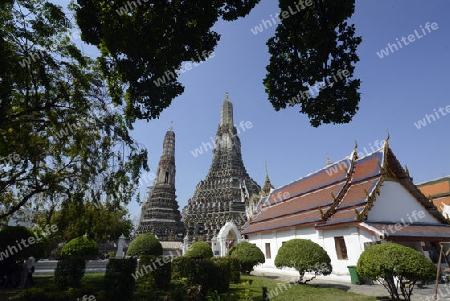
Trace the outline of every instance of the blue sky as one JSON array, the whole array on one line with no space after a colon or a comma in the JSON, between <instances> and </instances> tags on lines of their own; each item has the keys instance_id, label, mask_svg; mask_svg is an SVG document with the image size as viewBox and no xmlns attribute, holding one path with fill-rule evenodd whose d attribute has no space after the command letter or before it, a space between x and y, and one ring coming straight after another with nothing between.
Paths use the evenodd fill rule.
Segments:
<instances>
[{"instance_id":1,"label":"blue sky","mask_svg":"<svg viewBox=\"0 0 450 301\"><path fill-rule=\"evenodd\" d=\"M445 109L450 103L446 77L450 61L450 21L447 14L450 9L450 1L440 0L427 2L415 0L385 1L356 1L356 11L352 18L363 41L358 48L359 61L356 65L355 77L361 79L361 100L358 113L348 125L324 125L318 128L311 127L307 116L298 113L298 108L292 107L276 112L268 100L262 81L266 74L265 68L270 61L266 43L275 33L275 25L255 35L249 30L279 12L278 1L262 0L249 15L231 23L220 21L213 27L222 37L215 51L215 56L181 75L179 80L185 87L185 93L174 100L171 106L163 111L159 119L136 123L132 136L148 149L150 170L155 173L162 150L163 138L172 120L176 138L176 179L177 199L181 210L192 196L198 182L205 178L212 160L212 151L208 150L195 158L191 152L214 137L220 117L220 109L227 90L234 107L234 120L237 125L240 121L251 122L252 126L239 134L241 140L243 160L248 174L262 186L264 181L266 160L270 178L274 186L278 187L324 167L327 155L335 162L352 153L355 139L359 145L358 152L370 151L376 140L381 141L390 133L390 145L402 165L407 165L415 183L450 175L449 150L449 134L450 116ZM395 44L396 40L414 33L415 29L422 37L382 58L376 54L389 43ZM437 113L440 118L430 122L419 129L413 124L438 111L441 106L445 114ZM423 36L421 29L428 22L436 22L438 28ZM140 206L134 200L129 206L131 216L140 216ZM141 195L146 195L147 187L141 186Z\"/></svg>"}]
</instances>

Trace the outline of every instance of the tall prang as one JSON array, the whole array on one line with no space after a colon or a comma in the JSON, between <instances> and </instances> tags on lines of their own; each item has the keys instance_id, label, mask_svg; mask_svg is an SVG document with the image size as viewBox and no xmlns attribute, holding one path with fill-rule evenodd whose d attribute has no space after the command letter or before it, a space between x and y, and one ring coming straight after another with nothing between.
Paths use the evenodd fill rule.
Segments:
<instances>
[{"instance_id":1,"label":"tall prang","mask_svg":"<svg viewBox=\"0 0 450 301\"><path fill-rule=\"evenodd\" d=\"M182 241L185 234L184 224L181 220L181 216L175 193L175 175L176 171L175 160L175 134L171 128L166 132L163 144L163 149L157 170L155 182L150 188L149 195L141 210L141 214L139 226L136 232L138 234L149 232L157 236L160 241Z\"/></svg>"},{"instance_id":2,"label":"tall prang","mask_svg":"<svg viewBox=\"0 0 450 301\"><path fill-rule=\"evenodd\" d=\"M248 175L243 163L241 151L241 144L236 127L233 123L233 107L228 97L228 92L221 108L221 119L219 124L214 142L213 158L211 166L204 180L197 184L193 197L188 201L188 205L183 210L183 217L189 241L203 240L209 242L215 236L217 236L221 228L228 222L233 222L239 228L246 223L247 219L246 211L249 201L253 195L257 195L261 189L259 185Z\"/></svg>"}]
</instances>

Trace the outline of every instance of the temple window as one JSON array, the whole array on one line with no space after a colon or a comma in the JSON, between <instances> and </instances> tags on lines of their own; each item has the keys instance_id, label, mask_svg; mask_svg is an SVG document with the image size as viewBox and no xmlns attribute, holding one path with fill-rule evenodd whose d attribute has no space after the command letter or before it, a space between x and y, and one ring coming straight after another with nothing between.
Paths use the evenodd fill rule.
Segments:
<instances>
[{"instance_id":1,"label":"temple window","mask_svg":"<svg viewBox=\"0 0 450 301\"><path fill-rule=\"evenodd\" d=\"M266 259L271 259L271 254L270 243L265 243L265 251Z\"/></svg>"},{"instance_id":2,"label":"temple window","mask_svg":"<svg viewBox=\"0 0 450 301\"><path fill-rule=\"evenodd\" d=\"M337 257L340 260L347 260L348 258L347 254L347 250L344 237L340 236L342 237L336 237L334 238Z\"/></svg>"}]
</instances>

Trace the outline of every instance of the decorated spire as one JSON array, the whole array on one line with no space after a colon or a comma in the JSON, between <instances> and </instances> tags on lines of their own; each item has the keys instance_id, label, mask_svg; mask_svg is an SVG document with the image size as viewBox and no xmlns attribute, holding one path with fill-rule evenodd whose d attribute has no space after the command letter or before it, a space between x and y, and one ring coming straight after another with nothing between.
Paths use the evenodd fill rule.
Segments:
<instances>
[{"instance_id":1,"label":"decorated spire","mask_svg":"<svg viewBox=\"0 0 450 301\"><path fill-rule=\"evenodd\" d=\"M263 188L261 190L261 196L267 196L274 187L271 183L269 178L267 166L267 162L265 163L266 167L266 171L265 182Z\"/></svg>"},{"instance_id":2,"label":"decorated spire","mask_svg":"<svg viewBox=\"0 0 450 301\"><path fill-rule=\"evenodd\" d=\"M221 118L220 126L226 125L230 125L233 126L233 107L231 101L230 101L228 96L228 92L227 91L225 98L225 99L222 105Z\"/></svg>"},{"instance_id":3,"label":"decorated spire","mask_svg":"<svg viewBox=\"0 0 450 301\"><path fill-rule=\"evenodd\" d=\"M158 167L157 173L156 184L161 183L169 184L175 185L175 133L171 129L166 132L163 144L163 149L162 153Z\"/></svg>"},{"instance_id":4,"label":"decorated spire","mask_svg":"<svg viewBox=\"0 0 450 301\"><path fill-rule=\"evenodd\" d=\"M137 234L149 232L158 236L161 241L168 241L170 240L181 241L185 233L185 229L181 219L181 215L178 209L178 204L176 200L175 190L175 175L176 171L175 160L175 134L172 129L172 124L164 137L162 154L158 165L154 185L152 186L146 202L142 205L140 222L137 230Z\"/></svg>"},{"instance_id":5,"label":"decorated spire","mask_svg":"<svg viewBox=\"0 0 450 301\"><path fill-rule=\"evenodd\" d=\"M214 142L211 147L214 145L212 163L206 177L197 185L193 196L184 211L184 220L190 240L198 240L202 238L206 241L210 241L213 237L218 235L221 228L228 222L233 221L238 228L246 222L243 214L247 212L248 204L252 201L252 197L259 194L261 188L248 174L245 168L242 157L240 140L238 136L238 132L233 122L233 107L227 92L221 108L220 124L219 122Z\"/></svg>"}]
</instances>

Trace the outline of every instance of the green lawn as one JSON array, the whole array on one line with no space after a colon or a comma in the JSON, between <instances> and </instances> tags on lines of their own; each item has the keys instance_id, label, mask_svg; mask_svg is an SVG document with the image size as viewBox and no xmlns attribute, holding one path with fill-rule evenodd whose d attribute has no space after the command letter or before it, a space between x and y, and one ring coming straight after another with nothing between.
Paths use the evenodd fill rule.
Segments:
<instances>
[{"instance_id":1,"label":"green lawn","mask_svg":"<svg viewBox=\"0 0 450 301\"><path fill-rule=\"evenodd\" d=\"M315 300L326 301L376 301L377 298L346 292L342 290L329 288L322 288L312 285L314 284L298 285L291 285L264 277L250 276L242 276L241 278L243 282L253 282L249 285L242 283L238 285L231 285L231 288L239 292L241 296L244 289L250 290L250 299L237 299L240 300L249 300L258 301L262 300L262 286L267 287L268 293L272 295L271 301L317 301ZM277 292L279 296L275 296ZM278 283L282 283L279 286Z\"/></svg>"},{"instance_id":2,"label":"green lawn","mask_svg":"<svg viewBox=\"0 0 450 301\"><path fill-rule=\"evenodd\" d=\"M23 289L16 288L12 289L0 289L0 301L11 301L20 300L21 298L27 290L42 290L56 292L57 290L54 284L53 279L53 275L46 275L44 276L32 276L36 284L32 286L28 285ZM103 280L105 273L90 273L83 276L81 283L82 283L81 288L72 289L72 300L76 300L79 297L81 301L84 295L92 295L101 290L103 284Z\"/></svg>"},{"instance_id":3,"label":"green lawn","mask_svg":"<svg viewBox=\"0 0 450 301\"><path fill-rule=\"evenodd\" d=\"M226 296L221 296L220 301L237 301L241 300L262 301L262 286L267 287L268 291L271 296L270 301L314 301L318 300L323 301L374 301L379 300L376 298L350 293L337 289L316 287L312 284L300 285L278 284L279 282L268 278L255 276L241 276L242 280L240 284L231 284L229 292ZM95 296L97 301L103 300L102 295L104 273L93 273L84 275L82 282L82 287L77 289L72 290L71 300L81 300L84 295L91 295ZM53 289L53 276L35 276L36 285L27 289L48 291ZM20 296L24 293L24 290L14 289L8 290L0 290L0 300L19 300ZM135 299L137 300L149 300L143 297L146 295L145 289L135 294L142 296ZM154 294L152 298L163 300L167 293L162 293ZM174 283L173 290L180 289L180 284ZM211 300L217 301L220 299L216 298Z\"/></svg>"}]
</instances>

